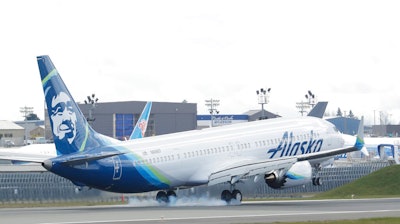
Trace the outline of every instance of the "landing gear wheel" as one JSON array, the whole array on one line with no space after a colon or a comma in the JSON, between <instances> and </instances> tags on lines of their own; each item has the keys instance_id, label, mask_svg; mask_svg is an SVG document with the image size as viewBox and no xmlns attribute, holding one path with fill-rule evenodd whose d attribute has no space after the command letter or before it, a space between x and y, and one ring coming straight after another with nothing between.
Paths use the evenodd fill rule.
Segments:
<instances>
[{"instance_id":1,"label":"landing gear wheel","mask_svg":"<svg viewBox=\"0 0 400 224\"><path fill-rule=\"evenodd\" d=\"M225 201L229 203L231 201L232 197L232 195L230 191L228 190L223 190L221 194L221 200Z\"/></svg>"},{"instance_id":2,"label":"landing gear wheel","mask_svg":"<svg viewBox=\"0 0 400 224\"><path fill-rule=\"evenodd\" d=\"M314 177L313 179L312 177L312 182L314 186L318 186L322 185L322 181L320 177Z\"/></svg>"},{"instance_id":3,"label":"landing gear wheel","mask_svg":"<svg viewBox=\"0 0 400 224\"><path fill-rule=\"evenodd\" d=\"M322 186L322 181L320 177L317 177L315 180L316 185L320 186L321 184Z\"/></svg>"},{"instance_id":4,"label":"landing gear wheel","mask_svg":"<svg viewBox=\"0 0 400 224\"><path fill-rule=\"evenodd\" d=\"M176 201L177 196L175 192L172 190L168 190L166 194L168 199L168 203L175 203Z\"/></svg>"},{"instance_id":5,"label":"landing gear wheel","mask_svg":"<svg viewBox=\"0 0 400 224\"><path fill-rule=\"evenodd\" d=\"M160 203L165 202L163 203L168 203L169 201L167 194L165 191L159 191L156 196L156 200Z\"/></svg>"},{"instance_id":6,"label":"landing gear wheel","mask_svg":"<svg viewBox=\"0 0 400 224\"><path fill-rule=\"evenodd\" d=\"M167 193L167 197L176 197L176 193L174 191L170 190L171 191L167 191L166 195Z\"/></svg>"},{"instance_id":7,"label":"landing gear wheel","mask_svg":"<svg viewBox=\"0 0 400 224\"><path fill-rule=\"evenodd\" d=\"M232 193L232 198L235 199L240 202L242 201L242 193L238 190L233 190Z\"/></svg>"}]
</instances>

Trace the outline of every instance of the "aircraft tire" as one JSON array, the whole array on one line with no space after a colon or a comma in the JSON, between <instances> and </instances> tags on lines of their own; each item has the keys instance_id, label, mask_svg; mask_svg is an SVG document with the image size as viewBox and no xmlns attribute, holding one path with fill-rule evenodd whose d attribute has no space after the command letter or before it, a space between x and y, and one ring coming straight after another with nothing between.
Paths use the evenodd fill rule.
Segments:
<instances>
[{"instance_id":1,"label":"aircraft tire","mask_svg":"<svg viewBox=\"0 0 400 224\"><path fill-rule=\"evenodd\" d=\"M167 194L165 191L159 191L156 196L156 200L160 203L165 202L163 203L168 203L169 201Z\"/></svg>"},{"instance_id":2,"label":"aircraft tire","mask_svg":"<svg viewBox=\"0 0 400 224\"><path fill-rule=\"evenodd\" d=\"M172 203L170 202L174 203L176 200L177 196L175 192L176 191L170 190L165 193L167 194L168 202L168 203Z\"/></svg>"},{"instance_id":3,"label":"aircraft tire","mask_svg":"<svg viewBox=\"0 0 400 224\"><path fill-rule=\"evenodd\" d=\"M233 190L232 193L232 198L235 199L240 202L242 201L242 193L238 190Z\"/></svg>"},{"instance_id":4,"label":"aircraft tire","mask_svg":"<svg viewBox=\"0 0 400 224\"><path fill-rule=\"evenodd\" d=\"M319 177L315 179L315 182L317 186L318 186L322 185L322 181L320 177Z\"/></svg>"},{"instance_id":5,"label":"aircraft tire","mask_svg":"<svg viewBox=\"0 0 400 224\"><path fill-rule=\"evenodd\" d=\"M167 191L166 195L167 193L167 197L177 197L176 193L172 190L168 190L170 191Z\"/></svg>"},{"instance_id":6,"label":"aircraft tire","mask_svg":"<svg viewBox=\"0 0 400 224\"><path fill-rule=\"evenodd\" d=\"M230 202L232 198L232 193L228 190L223 190L221 194L221 200L228 202Z\"/></svg>"}]
</instances>

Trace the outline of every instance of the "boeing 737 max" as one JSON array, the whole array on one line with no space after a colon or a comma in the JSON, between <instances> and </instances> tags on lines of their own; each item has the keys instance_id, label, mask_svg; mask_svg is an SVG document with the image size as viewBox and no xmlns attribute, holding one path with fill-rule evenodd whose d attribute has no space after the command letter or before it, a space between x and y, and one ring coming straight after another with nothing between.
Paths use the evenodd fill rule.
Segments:
<instances>
[{"instance_id":1,"label":"boeing 737 max","mask_svg":"<svg viewBox=\"0 0 400 224\"><path fill-rule=\"evenodd\" d=\"M223 200L229 201L233 198L241 201L242 195L236 184L244 177L254 177L255 181L262 179L272 188L282 188L296 186L312 180L312 168L335 155L362 149L363 142L360 137L352 146L344 147L344 140L333 124L316 117L282 118L268 119L211 128L143 138L132 141L115 142L93 130L85 119L53 64L48 56L38 56L37 58L48 112L56 147L62 155L42 161L34 159L39 162L49 171L66 178L77 184L112 192L136 193L141 192L158 191L156 200L168 202L168 198L177 196L173 190L202 185L211 185L228 182L232 187L220 193Z\"/></svg>"}]
</instances>

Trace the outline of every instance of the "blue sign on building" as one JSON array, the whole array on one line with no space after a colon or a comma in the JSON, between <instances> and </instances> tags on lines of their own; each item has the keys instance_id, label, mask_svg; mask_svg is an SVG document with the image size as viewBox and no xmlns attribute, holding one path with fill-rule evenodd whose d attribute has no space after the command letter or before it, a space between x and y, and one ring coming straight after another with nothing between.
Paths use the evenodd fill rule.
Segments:
<instances>
[{"instance_id":1,"label":"blue sign on building","mask_svg":"<svg viewBox=\"0 0 400 224\"><path fill-rule=\"evenodd\" d=\"M201 115L197 115L197 122L198 126L211 126L211 122L212 122L212 126L219 126L231 124L244 122L248 122L249 116L247 115Z\"/></svg>"}]
</instances>

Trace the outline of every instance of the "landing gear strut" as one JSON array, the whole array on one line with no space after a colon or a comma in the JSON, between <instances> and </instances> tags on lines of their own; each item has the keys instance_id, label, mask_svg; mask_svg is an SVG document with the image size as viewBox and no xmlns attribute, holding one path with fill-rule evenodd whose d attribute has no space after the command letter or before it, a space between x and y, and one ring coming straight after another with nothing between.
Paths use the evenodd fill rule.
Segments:
<instances>
[{"instance_id":1,"label":"landing gear strut","mask_svg":"<svg viewBox=\"0 0 400 224\"><path fill-rule=\"evenodd\" d=\"M312 183L314 186L318 186L322 185L322 181L318 174L318 173L322 168L320 164L316 164L314 165L315 173L312 179Z\"/></svg>"}]
</instances>

